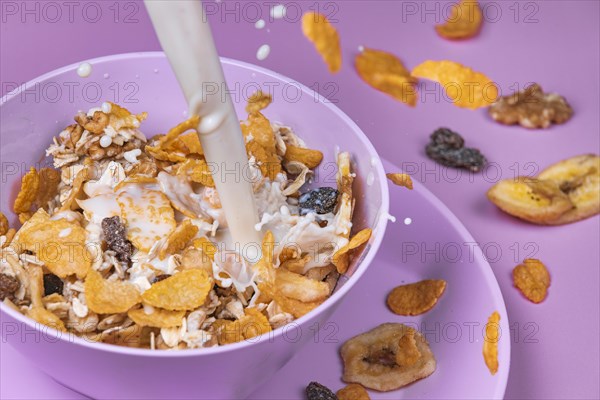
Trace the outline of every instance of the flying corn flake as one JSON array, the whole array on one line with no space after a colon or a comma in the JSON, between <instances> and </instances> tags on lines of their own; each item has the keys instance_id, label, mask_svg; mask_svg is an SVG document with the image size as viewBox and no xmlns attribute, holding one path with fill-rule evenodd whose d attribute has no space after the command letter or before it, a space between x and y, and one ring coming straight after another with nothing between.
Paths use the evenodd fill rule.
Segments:
<instances>
[{"instance_id":1,"label":"flying corn flake","mask_svg":"<svg viewBox=\"0 0 600 400\"><path fill-rule=\"evenodd\" d=\"M141 296L136 286L128 282L114 281L105 280L97 270L90 269L85 280L84 286L87 305L90 310L99 314L109 314L124 313L137 304L141 302Z\"/></svg>"},{"instance_id":2,"label":"flying corn flake","mask_svg":"<svg viewBox=\"0 0 600 400\"><path fill-rule=\"evenodd\" d=\"M446 289L446 282L443 280L424 280L415 283L399 286L393 289L388 296L387 303L390 309L396 314L406 316L411 316L423 314L433 308Z\"/></svg>"},{"instance_id":3,"label":"flying corn flake","mask_svg":"<svg viewBox=\"0 0 600 400\"><path fill-rule=\"evenodd\" d=\"M134 245L138 249L145 252L149 252L155 242L169 235L176 227L176 223L173 209L169 200L162 192L151 190L144 188L136 188L136 190L121 192L117 197L117 202L121 210L121 216L126 222L127 228L127 237Z\"/></svg>"},{"instance_id":4,"label":"flying corn flake","mask_svg":"<svg viewBox=\"0 0 600 400\"><path fill-rule=\"evenodd\" d=\"M548 271L544 264L539 260L535 259L525 259L522 264L520 264L513 269L513 280L515 287L517 287L525 297L534 303L540 303L546 298L551 279Z\"/></svg>"},{"instance_id":5,"label":"flying corn flake","mask_svg":"<svg viewBox=\"0 0 600 400\"><path fill-rule=\"evenodd\" d=\"M500 317L499 313L496 311L489 316L485 329L485 335L483 349L483 355L485 363L492 375L496 374L499 368L498 355L498 343L500 338L499 325Z\"/></svg>"},{"instance_id":6,"label":"flying corn flake","mask_svg":"<svg viewBox=\"0 0 600 400\"><path fill-rule=\"evenodd\" d=\"M172 311L154 308L152 313L147 314L144 308L141 308L133 310L129 310L127 314L130 319L134 321L137 325L158 328L167 328L182 326L182 320L185 314L185 311Z\"/></svg>"},{"instance_id":7,"label":"flying corn flake","mask_svg":"<svg viewBox=\"0 0 600 400\"><path fill-rule=\"evenodd\" d=\"M0 213L0 236L6 235L9 229L9 224L8 220L5 215L1 212Z\"/></svg>"},{"instance_id":8,"label":"flying corn flake","mask_svg":"<svg viewBox=\"0 0 600 400\"><path fill-rule=\"evenodd\" d=\"M268 320L262 313L255 308L246 308L244 316L238 320L228 322L223 324L219 331L218 339L220 345L239 342L245 340L270 332L272 329Z\"/></svg>"},{"instance_id":9,"label":"flying corn flake","mask_svg":"<svg viewBox=\"0 0 600 400\"><path fill-rule=\"evenodd\" d=\"M260 90L255 93L248 99L248 103L246 107L246 113L250 114L261 111L267 107L272 103L272 97L269 93L265 93Z\"/></svg>"},{"instance_id":10,"label":"flying corn flake","mask_svg":"<svg viewBox=\"0 0 600 400\"><path fill-rule=\"evenodd\" d=\"M191 239L195 237L199 230L198 227L192 224L190 220L184 220L169 236L164 246L159 250L159 259L164 260L169 255L178 253L184 249Z\"/></svg>"},{"instance_id":11,"label":"flying corn flake","mask_svg":"<svg viewBox=\"0 0 600 400\"><path fill-rule=\"evenodd\" d=\"M346 254L353 250L357 248L368 241L372 233L372 229L366 228L359 232L353 237L350 239L349 243L344 246L337 251L333 256L332 263L338 267L338 273L344 273L347 269L347 265L345 266L346 270L340 271L339 265L344 265L340 262Z\"/></svg>"},{"instance_id":12,"label":"flying corn flake","mask_svg":"<svg viewBox=\"0 0 600 400\"><path fill-rule=\"evenodd\" d=\"M292 272L280 267L276 270L275 287L281 294L289 298L301 301L306 303L325 300L330 295L330 289L327 283L308 278L302 275Z\"/></svg>"},{"instance_id":13,"label":"flying corn flake","mask_svg":"<svg viewBox=\"0 0 600 400\"><path fill-rule=\"evenodd\" d=\"M399 366L404 367L408 367L414 364L421 358L421 354L416 344L415 335L415 330L409 329L407 333L399 339L398 350L396 354L396 362Z\"/></svg>"},{"instance_id":14,"label":"flying corn flake","mask_svg":"<svg viewBox=\"0 0 600 400\"><path fill-rule=\"evenodd\" d=\"M448 96L456 106L463 108L474 109L486 107L495 102L498 96L498 89L495 83L483 74L475 71L470 68L458 63L446 60L440 61L434 61L428 60L415 67L412 72L412 75L418 78L435 81L442 85Z\"/></svg>"},{"instance_id":15,"label":"flying corn flake","mask_svg":"<svg viewBox=\"0 0 600 400\"><path fill-rule=\"evenodd\" d=\"M387 94L413 108L417 102L416 80L409 72L398 58L392 54L383 51L366 48L355 57L355 69L363 81L375 89Z\"/></svg>"},{"instance_id":16,"label":"flying corn flake","mask_svg":"<svg viewBox=\"0 0 600 400\"><path fill-rule=\"evenodd\" d=\"M370 396L364 387L359 384L352 383L341 389L336 393L338 400L370 400Z\"/></svg>"},{"instance_id":17,"label":"flying corn flake","mask_svg":"<svg viewBox=\"0 0 600 400\"><path fill-rule=\"evenodd\" d=\"M341 52L340 39L337 31L327 19L325 15L314 12L306 12L302 18L302 29L304 34L313 44L327 65L331 73L337 73L341 68L342 56Z\"/></svg>"},{"instance_id":18,"label":"flying corn flake","mask_svg":"<svg viewBox=\"0 0 600 400\"><path fill-rule=\"evenodd\" d=\"M92 258L86 247L86 231L79 224L63 219L51 221L49 216L43 209L39 209L26 224L25 223L19 232L18 240L24 250L31 251L54 274L62 278L75 274L79 278L85 277L91 265Z\"/></svg>"},{"instance_id":19,"label":"flying corn flake","mask_svg":"<svg viewBox=\"0 0 600 400\"><path fill-rule=\"evenodd\" d=\"M309 148L303 148L291 145L286 145L286 152L283 157L285 162L299 162L303 164L310 169L314 169L319 166L323 158L323 153L317 150L307 149Z\"/></svg>"},{"instance_id":20,"label":"flying corn flake","mask_svg":"<svg viewBox=\"0 0 600 400\"><path fill-rule=\"evenodd\" d=\"M189 269L178 273L166 279L155 283L147 290L143 293L142 297L144 302L152 306L172 311L181 310L192 310L201 306L205 301L209 293L213 286L213 281L203 269Z\"/></svg>"},{"instance_id":21,"label":"flying corn flake","mask_svg":"<svg viewBox=\"0 0 600 400\"><path fill-rule=\"evenodd\" d=\"M405 187L409 189L409 190L413 190L413 183L411 178L410 175L402 173L387 173L386 175L388 179L390 179L395 185Z\"/></svg>"},{"instance_id":22,"label":"flying corn flake","mask_svg":"<svg viewBox=\"0 0 600 400\"><path fill-rule=\"evenodd\" d=\"M435 26L436 32L442 37L452 40L458 40L467 39L478 35L482 25L483 19L482 13L477 0L461 0L453 6L449 17L446 22Z\"/></svg>"},{"instance_id":23,"label":"flying corn flake","mask_svg":"<svg viewBox=\"0 0 600 400\"><path fill-rule=\"evenodd\" d=\"M117 131L121 129L135 129L139 127L141 122L147 118L147 113L145 112L138 114L132 114L129 110L114 103L108 102L110 105L109 121L109 125Z\"/></svg>"},{"instance_id":24,"label":"flying corn flake","mask_svg":"<svg viewBox=\"0 0 600 400\"><path fill-rule=\"evenodd\" d=\"M180 165L177 171L177 175L182 175L187 177L194 182L199 183L205 186L211 187L215 188L215 183L213 178L212 173L207 163L204 159L187 159L184 163Z\"/></svg>"},{"instance_id":25,"label":"flying corn flake","mask_svg":"<svg viewBox=\"0 0 600 400\"><path fill-rule=\"evenodd\" d=\"M21 184L21 189L16 198L13 208L14 212L18 214L29 212L37 196L40 183L40 178L35 168L31 167L29 172L22 177Z\"/></svg>"}]
</instances>

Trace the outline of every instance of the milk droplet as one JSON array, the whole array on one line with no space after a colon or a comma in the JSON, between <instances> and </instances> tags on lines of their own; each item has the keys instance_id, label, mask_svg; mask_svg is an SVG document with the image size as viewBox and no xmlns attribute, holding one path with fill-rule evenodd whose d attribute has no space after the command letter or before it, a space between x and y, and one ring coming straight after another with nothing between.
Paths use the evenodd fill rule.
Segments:
<instances>
[{"instance_id":1,"label":"milk droplet","mask_svg":"<svg viewBox=\"0 0 600 400\"><path fill-rule=\"evenodd\" d=\"M378 161L377 157L373 156L372 155L370 162L371 166L374 167L377 163L377 159Z\"/></svg>"},{"instance_id":2,"label":"milk droplet","mask_svg":"<svg viewBox=\"0 0 600 400\"><path fill-rule=\"evenodd\" d=\"M366 182L368 186L371 186L374 182L375 177L373 173L371 172L369 172L367 176L367 178Z\"/></svg>"},{"instance_id":3,"label":"milk droplet","mask_svg":"<svg viewBox=\"0 0 600 400\"><path fill-rule=\"evenodd\" d=\"M266 25L264 20L262 19L258 19L260 20L256 21L255 26L256 29L263 29L265 26Z\"/></svg>"},{"instance_id":4,"label":"milk droplet","mask_svg":"<svg viewBox=\"0 0 600 400\"><path fill-rule=\"evenodd\" d=\"M153 71L154 73L158 73L159 71L159 69L154 69Z\"/></svg>"},{"instance_id":5,"label":"milk droplet","mask_svg":"<svg viewBox=\"0 0 600 400\"><path fill-rule=\"evenodd\" d=\"M365 46L360 45L359 47L358 45L358 50L359 52L363 52L365 48L363 47Z\"/></svg>"},{"instance_id":6,"label":"milk droplet","mask_svg":"<svg viewBox=\"0 0 600 400\"><path fill-rule=\"evenodd\" d=\"M260 46L258 50L256 55L257 59L262 61L268 57L270 52L270 46L267 44L263 44L265 45Z\"/></svg>"},{"instance_id":7,"label":"milk droplet","mask_svg":"<svg viewBox=\"0 0 600 400\"><path fill-rule=\"evenodd\" d=\"M111 112L112 106L110 103L106 102L103 102L101 106L102 112L107 113L107 114Z\"/></svg>"},{"instance_id":8,"label":"milk droplet","mask_svg":"<svg viewBox=\"0 0 600 400\"><path fill-rule=\"evenodd\" d=\"M107 135L103 135L100 139L100 143L101 147L105 148L109 147L112 143L112 139L111 137Z\"/></svg>"},{"instance_id":9,"label":"milk droplet","mask_svg":"<svg viewBox=\"0 0 600 400\"><path fill-rule=\"evenodd\" d=\"M77 73L80 77L84 78L89 77L92 71L92 66L89 62L84 62L79 65L77 69Z\"/></svg>"},{"instance_id":10,"label":"milk droplet","mask_svg":"<svg viewBox=\"0 0 600 400\"><path fill-rule=\"evenodd\" d=\"M404 224L406 225L410 225L412 223L412 219L410 217L406 217L404 220Z\"/></svg>"},{"instance_id":11,"label":"milk droplet","mask_svg":"<svg viewBox=\"0 0 600 400\"><path fill-rule=\"evenodd\" d=\"M104 79L109 79L110 77L111 76L107 73L106 73L103 75Z\"/></svg>"},{"instance_id":12,"label":"milk droplet","mask_svg":"<svg viewBox=\"0 0 600 400\"><path fill-rule=\"evenodd\" d=\"M271 18L276 19L280 19L286 16L286 12L287 12L285 5L279 4L280 5L273 6L270 11Z\"/></svg>"},{"instance_id":13,"label":"milk droplet","mask_svg":"<svg viewBox=\"0 0 600 400\"><path fill-rule=\"evenodd\" d=\"M138 75L137 73L135 76L136 79L139 79L140 77L139 73Z\"/></svg>"}]
</instances>

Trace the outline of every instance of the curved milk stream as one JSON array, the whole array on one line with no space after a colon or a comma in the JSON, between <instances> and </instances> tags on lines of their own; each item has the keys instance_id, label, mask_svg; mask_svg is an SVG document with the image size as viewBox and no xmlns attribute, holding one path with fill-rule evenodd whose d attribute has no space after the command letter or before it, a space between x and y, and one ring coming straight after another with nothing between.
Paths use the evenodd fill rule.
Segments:
<instances>
[{"instance_id":1,"label":"curved milk stream","mask_svg":"<svg viewBox=\"0 0 600 400\"><path fill-rule=\"evenodd\" d=\"M260 243L260 237L254 226L259 222L253 195L252 183L242 177L248 162L244 141L235 111L229 95L210 29L200 1L152 1L146 0L145 3L161 44L171 64L188 102L190 115L200 115L201 121L198 130L207 161L213 169L213 176L230 231L233 238L244 249L250 244Z\"/></svg>"}]
</instances>

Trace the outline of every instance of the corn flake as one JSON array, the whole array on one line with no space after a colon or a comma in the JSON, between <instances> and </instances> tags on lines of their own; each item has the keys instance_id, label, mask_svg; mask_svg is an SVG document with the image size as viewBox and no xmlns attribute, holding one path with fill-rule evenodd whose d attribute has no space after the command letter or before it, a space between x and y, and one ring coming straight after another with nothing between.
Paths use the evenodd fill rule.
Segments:
<instances>
[{"instance_id":1,"label":"corn flake","mask_svg":"<svg viewBox=\"0 0 600 400\"><path fill-rule=\"evenodd\" d=\"M276 153L272 153L267 150L257 142L254 140L252 140L246 144L246 149L249 155L254 157L257 161L262 174L264 176L274 180L279 172L281 171L281 163Z\"/></svg>"},{"instance_id":2,"label":"corn flake","mask_svg":"<svg viewBox=\"0 0 600 400\"><path fill-rule=\"evenodd\" d=\"M161 281L155 283L147 290L143 293L142 297L144 302L152 306L172 311L181 310L191 310L200 307L205 301L209 293L213 286L213 281L203 269L187 269Z\"/></svg>"},{"instance_id":3,"label":"corn flake","mask_svg":"<svg viewBox=\"0 0 600 400\"><path fill-rule=\"evenodd\" d=\"M413 190L413 183L411 178L410 175L402 173L389 173L385 175L387 176L387 178L391 180L395 185L405 187L409 189L409 190Z\"/></svg>"},{"instance_id":4,"label":"corn flake","mask_svg":"<svg viewBox=\"0 0 600 400\"><path fill-rule=\"evenodd\" d=\"M498 355L498 343L500 339L499 325L500 317L499 312L494 311L488 319L485 329L485 335L483 347L483 355L485 363L492 375L496 374L499 368Z\"/></svg>"},{"instance_id":5,"label":"corn flake","mask_svg":"<svg viewBox=\"0 0 600 400\"><path fill-rule=\"evenodd\" d=\"M313 44L327 65L331 73L337 73L341 68L342 57L339 34L327 19L325 15L315 12L306 12L302 18L302 29L304 34Z\"/></svg>"},{"instance_id":6,"label":"corn flake","mask_svg":"<svg viewBox=\"0 0 600 400\"><path fill-rule=\"evenodd\" d=\"M91 171L87 170L89 169L85 167L78 172L73 181L72 188L66 200L62 203L61 211L68 211L76 209L78 206L77 200L81 200L85 194L83 190L85 182L90 179Z\"/></svg>"},{"instance_id":7,"label":"corn flake","mask_svg":"<svg viewBox=\"0 0 600 400\"><path fill-rule=\"evenodd\" d=\"M86 247L86 231L79 224L62 219L58 220L51 220L47 213L43 209L39 209L25 225L20 229L18 239L24 250L32 251L42 263L54 274L62 278L75 274L79 278L85 277L91 265L91 256Z\"/></svg>"},{"instance_id":8,"label":"corn flake","mask_svg":"<svg viewBox=\"0 0 600 400\"><path fill-rule=\"evenodd\" d=\"M441 36L447 39L454 40L468 39L477 35L481 28L483 20L482 13L477 0L461 0L453 6L449 17L444 23L435 26L436 32Z\"/></svg>"},{"instance_id":9,"label":"corn flake","mask_svg":"<svg viewBox=\"0 0 600 400\"><path fill-rule=\"evenodd\" d=\"M51 312L45 309L42 297L44 292L43 279L43 271L41 267L32 265L27 270L29 278L29 291L31 303L31 307L25 314L37 322L61 331L66 331L66 328L62 320L57 316Z\"/></svg>"},{"instance_id":10,"label":"corn flake","mask_svg":"<svg viewBox=\"0 0 600 400\"><path fill-rule=\"evenodd\" d=\"M0 213L0 236L2 236L6 234L9 230L9 223L7 218L1 211Z\"/></svg>"},{"instance_id":11,"label":"corn flake","mask_svg":"<svg viewBox=\"0 0 600 400\"><path fill-rule=\"evenodd\" d=\"M157 160L176 162L182 162L186 160L187 151L191 151L191 148L198 150L199 145L199 138L196 144L194 139L187 138L177 144L179 138L189 130L196 130L200 122L200 118L198 116L194 116L172 128L165 136L160 136L153 146L146 145L145 150Z\"/></svg>"},{"instance_id":12,"label":"corn flake","mask_svg":"<svg viewBox=\"0 0 600 400\"><path fill-rule=\"evenodd\" d=\"M424 280L415 283L399 286L393 289L388 296L387 303L390 309L396 314L406 316L411 316L423 314L433 308L446 289L446 282L443 280Z\"/></svg>"},{"instance_id":13,"label":"corn flake","mask_svg":"<svg viewBox=\"0 0 600 400\"><path fill-rule=\"evenodd\" d=\"M167 255L178 253L183 250L191 239L195 237L199 230L198 227L192 224L190 220L184 220L169 236L165 244L159 252L159 257L161 260L165 259Z\"/></svg>"},{"instance_id":14,"label":"corn flake","mask_svg":"<svg viewBox=\"0 0 600 400\"><path fill-rule=\"evenodd\" d=\"M327 283L311 279L299 274L287 270L283 268L276 269L275 288L284 296L307 303L310 302L320 301L326 299L330 293L330 289Z\"/></svg>"},{"instance_id":15,"label":"corn flake","mask_svg":"<svg viewBox=\"0 0 600 400\"><path fill-rule=\"evenodd\" d=\"M35 168L31 167L29 172L22 177L21 184L21 189L15 200L13 208L14 212L18 214L29 212L37 196L40 183L40 178Z\"/></svg>"},{"instance_id":16,"label":"corn flake","mask_svg":"<svg viewBox=\"0 0 600 400\"><path fill-rule=\"evenodd\" d=\"M306 148L299 147L291 145L286 145L286 152L283 157L286 162L299 162L303 164L310 169L314 169L319 166L323 158L323 153L319 151Z\"/></svg>"},{"instance_id":17,"label":"corn flake","mask_svg":"<svg viewBox=\"0 0 600 400\"><path fill-rule=\"evenodd\" d=\"M408 367L414 364L421 358L421 354L417 346L415 338L415 331L411 329L399 339L398 350L396 354L396 362L399 366L404 367Z\"/></svg>"},{"instance_id":18,"label":"corn flake","mask_svg":"<svg viewBox=\"0 0 600 400\"><path fill-rule=\"evenodd\" d=\"M207 163L204 159L187 159L184 163L180 165L177 171L177 174L187 176L193 181L209 187L215 187L215 183L213 178L212 173Z\"/></svg>"},{"instance_id":19,"label":"corn flake","mask_svg":"<svg viewBox=\"0 0 600 400\"><path fill-rule=\"evenodd\" d=\"M444 89L449 97L455 105L462 108L475 109L488 106L495 102L498 96L498 89L495 83L483 74L475 71L470 68L456 62L446 60L440 61L435 61L429 60L420 64L413 69L412 75L418 78L432 80L438 82Z\"/></svg>"},{"instance_id":20,"label":"corn flake","mask_svg":"<svg viewBox=\"0 0 600 400\"><path fill-rule=\"evenodd\" d=\"M417 102L416 80L409 72L398 58L392 54L383 51L366 48L355 57L355 69L363 81L375 89L387 94L413 108Z\"/></svg>"},{"instance_id":21,"label":"corn flake","mask_svg":"<svg viewBox=\"0 0 600 400\"><path fill-rule=\"evenodd\" d=\"M246 113L250 114L261 111L267 107L272 103L272 97L269 93L265 93L260 90L252 95L248 100L248 103L246 107Z\"/></svg>"},{"instance_id":22,"label":"corn flake","mask_svg":"<svg viewBox=\"0 0 600 400\"><path fill-rule=\"evenodd\" d=\"M347 271L348 266L347 262L342 262L346 254L352 250L357 248L368 241L372 233L372 229L366 228L359 232L353 237L350 239L349 243L344 246L338 250L333 256L332 262L337 268L339 273L343 273Z\"/></svg>"},{"instance_id":23,"label":"corn flake","mask_svg":"<svg viewBox=\"0 0 600 400\"><path fill-rule=\"evenodd\" d=\"M274 284L276 277L276 272L274 266L274 254L275 242L274 237L271 231L267 231L263 237L262 246L262 252L261 259L252 267L257 274L260 281L270 284Z\"/></svg>"},{"instance_id":24,"label":"corn flake","mask_svg":"<svg viewBox=\"0 0 600 400\"><path fill-rule=\"evenodd\" d=\"M513 280L515 287L517 287L526 298L535 303L540 303L546 298L551 279L548 271L544 264L539 260L535 259L525 259L522 264L520 264L513 269Z\"/></svg>"},{"instance_id":25,"label":"corn flake","mask_svg":"<svg viewBox=\"0 0 600 400\"><path fill-rule=\"evenodd\" d=\"M127 314L130 319L140 326L145 326L159 328L167 328L182 326L182 320L185 314L185 311L172 311L155 308L152 313L148 314L146 313L144 308L143 308L129 310Z\"/></svg>"},{"instance_id":26,"label":"corn flake","mask_svg":"<svg viewBox=\"0 0 600 400\"><path fill-rule=\"evenodd\" d=\"M89 309L99 314L113 314L126 312L132 307L141 302L141 296L136 286L128 282L114 281L105 280L99 272L91 268L85 280L84 286L85 290L86 300Z\"/></svg>"},{"instance_id":27,"label":"corn flake","mask_svg":"<svg viewBox=\"0 0 600 400\"><path fill-rule=\"evenodd\" d=\"M338 400L370 400L370 397L367 391L361 384L352 383L339 390L336 394Z\"/></svg>"},{"instance_id":28,"label":"corn flake","mask_svg":"<svg viewBox=\"0 0 600 400\"><path fill-rule=\"evenodd\" d=\"M270 332L272 330L268 319L259 311L255 308L246 308L244 316L238 320L223 323L219 330L218 340L220 345L239 342L245 340Z\"/></svg>"}]
</instances>

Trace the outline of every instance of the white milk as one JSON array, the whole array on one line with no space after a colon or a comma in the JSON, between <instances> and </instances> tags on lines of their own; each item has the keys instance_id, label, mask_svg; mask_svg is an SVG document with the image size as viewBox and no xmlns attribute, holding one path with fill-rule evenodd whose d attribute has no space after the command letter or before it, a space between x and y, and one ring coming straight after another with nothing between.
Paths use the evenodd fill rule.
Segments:
<instances>
[{"instance_id":1,"label":"white milk","mask_svg":"<svg viewBox=\"0 0 600 400\"><path fill-rule=\"evenodd\" d=\"M198 128L201 143L209 164L217 166L219 171L213 176L232 238L243 247L249 243L260 243L260 237L253 227L259 222L253 195L252 183L242 178L248 162L244 141L231 99L226 89L223 73L207 19L200 1L160 1L146 0L145 3L162 47L166 54L188 101L190 115L198 114L202 119ZM206 89L217 90L217 94L202 96ZM239 172L226 174L221 171L237 171Z\"/></svg>"}]
</instances>

